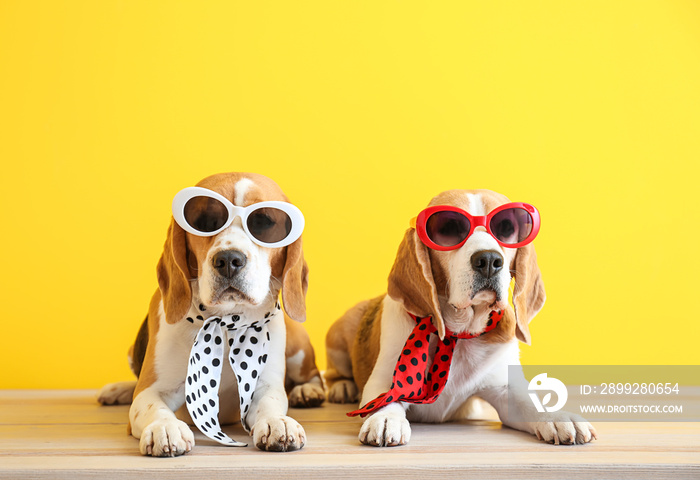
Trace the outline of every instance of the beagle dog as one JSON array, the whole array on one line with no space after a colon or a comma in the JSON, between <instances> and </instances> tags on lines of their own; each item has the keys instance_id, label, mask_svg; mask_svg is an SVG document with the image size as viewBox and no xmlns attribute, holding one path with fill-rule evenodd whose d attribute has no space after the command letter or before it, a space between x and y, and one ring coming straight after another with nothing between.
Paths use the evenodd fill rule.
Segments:
<instances>
[{"instance_id":1,"label":"beagle dog","mask_svg":"<svg viewBox=\"0 0 700 480\"><path fill-rule=\"evenodd\" d=\"M450 190L437 195L424 212L443 210L472 218L472 225L459 229L447 215L444 225L431 225L427 219L422 232L413 227L406 231L388 279L388 294L356 304L331 326L326 339L328 368L325 374L329 402L350 403L360 400L361 409L348 415L367 415L359 434L360 443L376 446L394 446L409 443L411 432L409 421L436 423L465 418L474 402L470 397L478 397L493 405L504 425L536 435L542 441L559 444L587 443L597 436L593 426L577 415L562 411L547 414L546 421L521 421L536 410L526 392L508 400L508 365L519 365L519 341L530 344L529 323L545 303L545 291L532 242L513 249L505 245L519 243L505 238L517 233L518 225L503 216L497 227L488 215L501 207L511 214L509 199L489 190ZM427 342L414 339L421 321L425 323L420 328L432 333L420 359L410 353L414 345ZM425 236L457 235L458 239L444 249ZM514 282L511 307L507 299L512 277ZM438 366L438 356L451 361L446 367ZM413 377L402 373L415 364ZM409 354L411 363L402 363L401 357ZM413 385L406 391L400 379ZM438 392L431 399L424 389ZM437 349L451 350L446 354L434 353ZM530 219L521 229L533 227ZM427 395L423 400L415 401L420 395ZM448 337L469 338L457 341ZM499 316L493 325L494 312ZM435 231L426 233L425 226Z\"/></svg>"},{"instance_id":2,"label":"beagle dog","mask_svg":"<svg viewBox=\"0 0 700 480\"><path fill-rule=\"evenodd\" d=\"M270 220L265 214L254 217L243 212L261 202L296 210L275 182L261 175L248 173L226 173L209 176L187 191L205 192L200 198L217 208L227 222L212 226L204 222L186 230L172 217L163 253L157 267L158 288L152 298L147 316L129 353L130 366L139 380L106 385L97 398L103 404L131 403L128 429L140 442L141 454L156 456L176 456L190 451L196 442L189 426L193 420L184 404L191 401L186 389L193 345L209 319L219 321L226 316L232 320L228 329L229 342L224 341L223 362L231 355L232 368L221 367L218 389L218 423L232 423L242 418L238 387L233 368L232 328L238 318L264 318L267 331L265 362L252 374L257 383L242 421L259 449L273 451L287 451L302 448L305 442L305 432L301 425L287 415L288 403L295 407L319 406L324 400L325 394L308 334L298 322L304 321L306 316L305 298L308 284L308 268L303 256L301 236L280 249L268 246L284 243L264 238L262 233ZM280 290L285 313L281 312L278 302ZM255 241L255 232L266 242ZM201 235L192 233L197 229L206 230ZM303 230L303 216L299 213L300 226ZM213 407L217 398L208 399ZM223 360L213 360L217 366ZM173 213L177 216L174 200Z\"/></svg>"}]
</instances>

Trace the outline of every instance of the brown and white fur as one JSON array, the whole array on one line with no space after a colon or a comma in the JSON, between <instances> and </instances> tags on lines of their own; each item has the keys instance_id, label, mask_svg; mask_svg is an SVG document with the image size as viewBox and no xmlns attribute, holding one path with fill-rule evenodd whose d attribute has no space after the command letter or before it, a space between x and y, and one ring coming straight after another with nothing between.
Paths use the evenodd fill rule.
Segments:
<instances>
[{"instance_id":1,"label":"brown and white fur","mask_svg":"<svg viewBox=\"0 0 700 480\"><path fill-rule=\"evenodd\" d=\"M437 401L432 404L391 403L365 419L358 436L362 443L377 446L394 446L408 443L411 433L409 421L438 423L463 418L469 398L476 395L493 405L504 425L530 433L547 442L561 444L587 443L597 436L594 428L581 417L562 411L551 413L545 422L518 422L510 420L508 414L508 365L520 365L518 340L530 344L529 323L545 302L545 292L533 244L516 249L503 248L482 227L478 227L461 248L445 252L429 249L421 242L414 228L406 231L388 280L388 294L357 304L336 321L327 334L328 369L325 375L331 403L359 402L364 405L389 389L397 359L416 322L406 312L423 317L430 315L442 339L446 328L455 333L484 331L490 310L504 309L504 317L495 329L482 337L457 342L447 385ZM453 205L474 215L485 215L508 200L505 196L488 190L453 190L438 194L429 205ZM472 266L472 256L486 251L497 252L506 267L487 278ZM511 403L523 413L535 410L526 393ZM514 310L508 303L508 291L512 275L515 279L513 298ZM437 340L432 338L431 352Z\"/></svg>"},{"instance_id":2,"label":"brown and white fur","mask_svg":"<svg viewBox=\"0 0 700 480\"><path fill-rule=\"evenodd\" d=\"M300 324L291 320L304 321L306 317L305 297L308 283L308 268L304 259L301 238L285 248L263 248L252 242L245 234L239 217L228 228L214 236L202 237L188 234L172 219L162 255L157 267L159 288L152 297L148 315L129 353L131 367L138 378L137 382L124 382L105 386L97 397L102 404L132 403L129 414L130 431L140 442L141 454L157 456L176 456L190 451L195 442L188 411L183 407L189 353L201 324L184 319L191 305L204 305L206 316L265 312L275 305L281 288L285 317L279 316L268 325L271 338L266 366L261 374L247 419L256 446L262 450L283 451L299 449L305 444L304 428L287 415L288 401L285 385L289 391L289 404L298 407L321 405L325 397L322 383L308 335ZM246 173L226 173L207 177L197 185L220 193L238 207L265 201L289 201L275 182L261 175ZM230 368L224 368L219 396L221 424L232 423L240 419L237 385ZM245 266L232 277L222 275L213 265L214 255L225 250L236 250L245 256Z\"/></svg>"}]
</instances>

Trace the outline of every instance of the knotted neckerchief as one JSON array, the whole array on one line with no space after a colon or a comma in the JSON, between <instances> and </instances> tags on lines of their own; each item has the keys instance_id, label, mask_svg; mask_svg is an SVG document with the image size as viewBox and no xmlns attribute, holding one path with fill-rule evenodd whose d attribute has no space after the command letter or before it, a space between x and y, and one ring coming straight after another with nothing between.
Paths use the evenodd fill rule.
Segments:
<instances>
[{"instance_id":1,"label":"knotted neckerchief","mask_svg":"<svg viewBox=\"0 0 700 480\"><path fill-rule=\"evenodd\" d=\"M204 319L200 314L195 318L203 323L191 350L185 388L187 408L194 422L201 432L211 439L228 446L246 446L247 444L235 441L222 432L218 420L219 407L218 402L218 393L221 379L223 352L227 341L229 348L229 362L237 379L240 404L241 422L245 430L249 431L246 419L258 379L265 365L270 337L267 324L280 313L280 307L278 302L272 310L259 318L247 318L240 315L214 316ZM186 319L193 324L195 320L189 315ZM205 311L204 307L200 304L200 310Z\"/></svg>"},{"instance_id":2,"label":"knotted neckerchief","mask_svg":"<svg viewBox=\"0 0 700 480\"><path fill-rule=\"evenodd\" d=\"M389 391L380 395L361 408L346 414L350 416L365 416L393 402L399 401L420 404L430 404L436 401L447 383L455 347L458 340L479 337L494 329L503 317L503 311L491 311L489 317L486 328L480 333L476 334L471 333L457 334L447 331L444 340L438 342L433 361L430 371L426 372L431 334L437 331L431 320L430 316L421 318L408 313L418 323L408 338L399 357L393 374L391 387Z\"/></svg>"}]
</instances>

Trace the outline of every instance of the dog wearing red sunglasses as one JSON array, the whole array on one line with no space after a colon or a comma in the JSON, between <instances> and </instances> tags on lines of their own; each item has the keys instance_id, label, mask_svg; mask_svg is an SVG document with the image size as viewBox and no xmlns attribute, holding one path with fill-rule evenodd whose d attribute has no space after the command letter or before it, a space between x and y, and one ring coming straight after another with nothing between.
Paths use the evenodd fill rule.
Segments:
<instances>
[{"instance_id":1,"label":"dog wearing red sunglasses","mask_svg":"<svg viewBox=\"0 0 700 480\"><path fill-rule=\"evenodd\" d=\"M336 403L360 402L361 408L347 415L366 417L359 433L361 443L376 446L394 446L408 443L411 433L409 421L436 423L463 418L473 404L469 398L476 396L491 403L506 426L533 434L543 441L558 444L586 443L597 437L595 429L581 417L564 411L540 414L523 387L509 392L509 365L519 366L519 341L530 344L529 323L545 304L545 290L532 241L539 231L539 212L531 205L510 202L505 196L488 190L450 190L433 197L428 208L421 212L406 232L388 279L388 294L356 304L331 326L326 338L328 367L325 374L329 401ZM511 307L507 301L511 278L515 280ZM528 386L519 368L520 373L516 384Z\"/></svg>"},{"instance_id":2,"label":"dog wearing red sunglasses","mask_svg":"<svg viewBox=\"0 0 700 480\"><path fill-rule=\"evenodd\" d=\"M306 318L305 296L308 282L308 269L302 249L303 214L292 205L276 183L261 175L246 173L225 173L211 176L177 194L173 203L173 215L162 255L157 267L158 288L152 298L147 316L129 353L129 361L138 381L106 385L98 396L102 404L130 403L129 426L131 433L140 440L140 453L155 456L176 456L190 451L196 441L188 424L194 424L212 440L231 445L243 445L230 439L219 429L219 425L241 421L261 450L287 451L301 448L305 442L304 428L287 415L288 403L296 407L318 406L325 400L325 394L308 335L299 323ZM282 313L278 301L280 290L284 308Z\"/></svg>"}]
</instances>

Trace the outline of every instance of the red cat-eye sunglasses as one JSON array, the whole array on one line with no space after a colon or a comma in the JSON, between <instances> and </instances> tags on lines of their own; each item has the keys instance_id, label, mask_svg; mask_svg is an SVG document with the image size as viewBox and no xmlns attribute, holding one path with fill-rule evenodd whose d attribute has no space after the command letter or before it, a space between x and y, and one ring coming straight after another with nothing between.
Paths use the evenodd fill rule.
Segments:
<instances>
[{"instance_id":1,"label":"red cat-eye sunglasses","mask_svg":"<svg viewBox=\"0 0 700 480\"><path fill-rule=\"evenodd\" d=\"M501 246L509 248L517 248L529 244L537 235L540 228L540 218L538 210L533 205L517 202L513 202L498 207L485 216L473 216L461 209L453 206L443 205L429 207L420 212L418 216L411 220L411 226L415 228L422 242L430 248L441 251L453 250L461 247L478 226L482 226Z\"/></svg>"}]
</instances>

